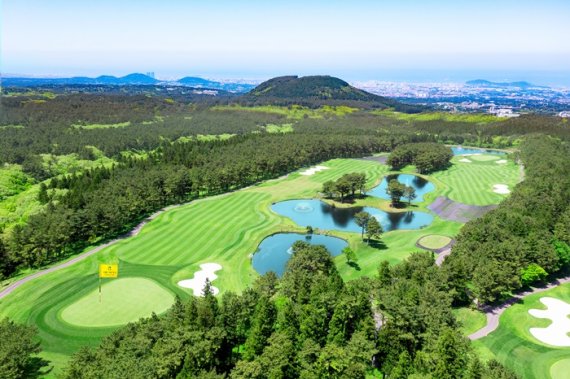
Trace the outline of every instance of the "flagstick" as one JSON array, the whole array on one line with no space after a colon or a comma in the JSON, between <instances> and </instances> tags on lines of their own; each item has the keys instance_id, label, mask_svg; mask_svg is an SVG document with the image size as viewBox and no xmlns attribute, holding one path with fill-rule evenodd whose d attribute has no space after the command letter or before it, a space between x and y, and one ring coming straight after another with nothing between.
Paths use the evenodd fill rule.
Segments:
<instances>
[{"instance_id":1,"label":"flagstick","mask_svg":"<svg viewBox=\"0 0 570 379\"><path fill-rule=\"evenodd\" d=\"M99 303L101 303L101 279L99 276Z\"/></svg>"}]
</instances>

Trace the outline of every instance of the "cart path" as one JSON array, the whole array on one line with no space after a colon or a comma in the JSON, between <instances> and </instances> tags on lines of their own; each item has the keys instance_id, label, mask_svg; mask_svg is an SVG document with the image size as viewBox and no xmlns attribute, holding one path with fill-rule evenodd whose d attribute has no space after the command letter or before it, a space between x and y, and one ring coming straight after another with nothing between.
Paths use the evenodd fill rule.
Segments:
<instances>
[{"instance_id":1,"label":"cart path","mask_svg":"<svg viewBox=\"0 0 570 379\"><path fill-rule=\"evenodd\" d=\"M467 337L470 339L475 340L485 337L497 329L499 325L499 320L502 313L512 305L518 303L523 298L530 295L546 291L566 283L570 283L570 275L558 279L550 283L544 287L535 288L519 293L500 305L492 307L493 306L486 306L482 309L486 316L487 320L487 325Z\"/></svg>"},{"instance_id":2,"label":"cart path","mask_svg":"<svg viewBox=\"0 0 570 379\"><path fill-rule=\"evenodd\" d=\"M166 207L154 213L139 223L137 226L127 233L121 236L109 241L75 257L65 262L46 269L41 270L16 281L5 288L0 293L0 299L2 299L24 284L37 278L62 269L69 267L78 262L83 260L116 243L124 239L138 235L142 229L146 224L165 212L186 204L180 204Z\"/></svg>"},{"instance_id":3,"label":"cart path","mask_svg":"<svg viewBox=\"0 0 570 379\"><path fill-rule=\"evenodd\" d=\"M435 263L437 266L441 266L444 260L447 256L451 254L451 249L453 245L452 243L450 247L449 245L446 249L440 251L437 255L435 262Z\"/></svg>"}]
</instances>

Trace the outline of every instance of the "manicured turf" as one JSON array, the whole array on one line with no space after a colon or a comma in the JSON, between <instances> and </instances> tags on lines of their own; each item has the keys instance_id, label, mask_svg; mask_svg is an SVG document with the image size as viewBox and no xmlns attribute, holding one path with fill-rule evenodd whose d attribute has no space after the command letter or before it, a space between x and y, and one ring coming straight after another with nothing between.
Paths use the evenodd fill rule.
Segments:
<instances>
[{"instance_id":1,"label":"manicured turf","mask_svg":"<svg viewBox=\"0 0 570 379\"><path fill-rule=\"evenodd\" d=\"M120 280L127 278L148 279L170 294L186 298L191 295L191 290L177 286L179 280L191 278L201 263L211 262L222 265L214 284L222 293L229 290L240 292L254 281L257 275L251 266L249 256L254 253L259 243L269 234L285 231L305 231L290 220L271 212L270 205L274 202L290 199L317 197L324 181L337 179L348 172L365 172L368 178L368 189L377 184L388 171L388 167L373 161L348 159L335 159L320 164L329 168L310 176L293 173L284 178L268 181L245 190L196 201L164 213L145 226L138 236L126 239L71 267L42 277L25 284L0 302L0 317L8 316L18 322L24 322L37 326L44 351L43 356L55 365L54 374L60 372L68 356L83 345L94 345L116 328L88 314L88 300L97 288L97 263L120 261ZM345 280L375 275L379 264L383 259L395 264L419 249L414 244L420 237L431 234L455 236L464 224L444 221L435 216L434 222L424 229L395 231L384 234L380 243L369 245L362 241L358 233L329 233L345 239L356 252L358 259L358 267L348 266L344 257L340 256L334 260ZM445 191L452 192L452 187L446 182L428 177L436 186L436 190L426 195L424 202L412 206L413 210L427 211L426 206ZM514 164L498 165L493 162L471 163L480 169L473 174L485 175L486 170L502 175L518 172ZM355 205L374 206L385 210L389 209L387 200L369 197L358 200ZM467 192L472 180L470 176L463 176L467 183L459 183L462 192ZM461 176L462 166L454 165L452 179ZM123 316L111 315L114 324L119 317L135 319L136 315ZM79 327L88 323L100 325L96 328ZM81 308L85 308L85 316L80 316ZM403 172L410 172L414 167L408 167Z\"/></svg>"},{"instance_id":2,"label":"manicured turf","mask_svg":"<svg viewBox=\"0 0 570 379\"><path fill-rule=\"evenodd\" d=\"M519 168L512 160L500 165L492 161L483 162L475 161L471 163L463 163L458 160L463 158L454 157L452 161L453 165L447 170L434 173L431 177L435 180L436 184L441 184L443 188L442 195L446 196L455 201L471 205L486 205L497 204L503 200L507 196L493 192L493 185L498 184L504 184L508 185L511 192L519 180Z\"/></svg>"},{"instance_id":3,"label":"manicured turf","mask_svg":"<svg viewBox=\"0 0 570 379\"><path fill-rule=\"evenodd\" d=\"M420 245L428 249L432 249L434 250L439 249L447 245L451 242L451 238L446 236L440 235L427 235L421 238L416 242Z\"/></svg>"},{"instance_id":4,"label":"manicured turf","mask_svg":"<svg viewBox=\"0 0 570 379\"><path fill-rule=\"evenodd\" d=\"M152 280L141 278L126 278L124 279L101 279L108 282L102 285L101 294L98 289L92 291L88 294L65 308L61 313L62 320L75 326L88 327L104 327L121 325L137 320L142 317L149 317L153 312L159 314L164 312L174 303L174 296Z\"/></svg>"},{"instance_id":5,"label":"manicured turf","mask_svg":"<svg viewBox=\"0 0 570 379\"><path fill-rule=\"evenodd\" d=\"M569 364L570 348L558 348L543 344L528 331L532 327L547 327L551 321L544 319L535 318L528 313L528 309L546 309L540 301L541 297L554 297L570 303L570 284L565 284L551 290L525 297L521 303L512 306L504 312L500 319L499 328L488 336L473 343L483 357L490 358L494 357L507 366L515 371L525 379L540 379L548 377L548 373L563 375L552 378L567 378L570 369ZM564 362L555 366L560 361Z\"/></svg>"}]
</instances>

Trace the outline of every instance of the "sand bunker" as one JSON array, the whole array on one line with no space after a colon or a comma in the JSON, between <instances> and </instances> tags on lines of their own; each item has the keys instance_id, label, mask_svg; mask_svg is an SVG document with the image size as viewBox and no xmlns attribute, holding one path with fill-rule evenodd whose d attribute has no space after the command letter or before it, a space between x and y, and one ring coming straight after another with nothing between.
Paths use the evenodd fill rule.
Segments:
<instances>
[{"instance_id":1,"label":"sand bunker","mask_svg":"<svg viewBox=\"0 0 570 379\"><path fill-rule=\"evenodd\" d=\"M472 161L468 159L464 158L463 158L459 160L459 162L468 163L472 163Z\"/></svg>"},{"instance_id":2,"label":"sand bunker","mask_svg":"<svg viewBox=\"0 0 570 379\"><path fill-rule=\"evenodd\" d=\"M318 172L324 170L329 169L328 167L324 166L317 165L317 166L310 168L304 171L300 172L301 175L309 176L313 175Z\"/></svg>"},{"instance_id":3,"label":"sand bunker","mask_svg":"<svg viewBox=\"0 0 570 379\"><path fill-rule=\"evenodd\" d=\"M511 192L508 188L508 185L502 184L495 184L493 187L493 192L500 194L508 194Z\"/></svg>"},{"instance_id":4,"label":"sand bunker","mask_svg":"<svg viewBox=\"0 0 570 379\"><path fill-rule=\"evenodd\" d=\"M215 272L222 269L222 266L216 263L205 263L200 265L201 270L194 274L194 278L180 281L178 283L179 286L192 289L195 296L201 296L207 279L211 282L218 278ZM213 286L212 285L212 290L215 296L219 293L219 289Z\"/></svg>"},{"instance_id":5,"label":"sand bunker","mask_svg":"<svg viewBox=\"0 0 570 379\"><path fill-rule=\"evenodd\" d=\"M542 342L553 346L564 347L570 347L570 338L567 333L570 333L570 304L558 299L549 297L544 297L539 300L548 308L545 310L531 309L527 312L537 318L541 318L550 319L552 322L547 328L530 328L529 331L535 338Z\"/></svg>"},{"instance_id":6,"label":"sand bunker","mask_svg":"<svg viewBox=\"0 0 570 379\"><path fill-rule=\"evenodd\" d=\"M507 160L502 159L495 162L498 164L506 164L507 162Z\"/></svg>"}]
</instances>

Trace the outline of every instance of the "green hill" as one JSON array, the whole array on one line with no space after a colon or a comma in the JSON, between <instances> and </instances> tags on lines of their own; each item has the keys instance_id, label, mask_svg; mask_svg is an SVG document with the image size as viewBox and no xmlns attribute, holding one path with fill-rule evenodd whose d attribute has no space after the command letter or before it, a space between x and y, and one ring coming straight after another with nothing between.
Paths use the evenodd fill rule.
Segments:
<instances>
[{"instance_id":1,"label":"green hill","mask_svg":"<svg viewBox=\"0 0 570 379\"><path fill-rule=\"evenodd\" d=\"M395 108L400 111L409 112L420 111L419 107L407 105L394 100L369 93L351 86L346 82L338 78L329 76L307 76L303 77L293 76L283 76L274 78L262 83L247 94L240 98L240 102L256 105L286 105L297 104L316 107L323 105L348 105L367 108Z\"/></svg>"}]
</instances>

